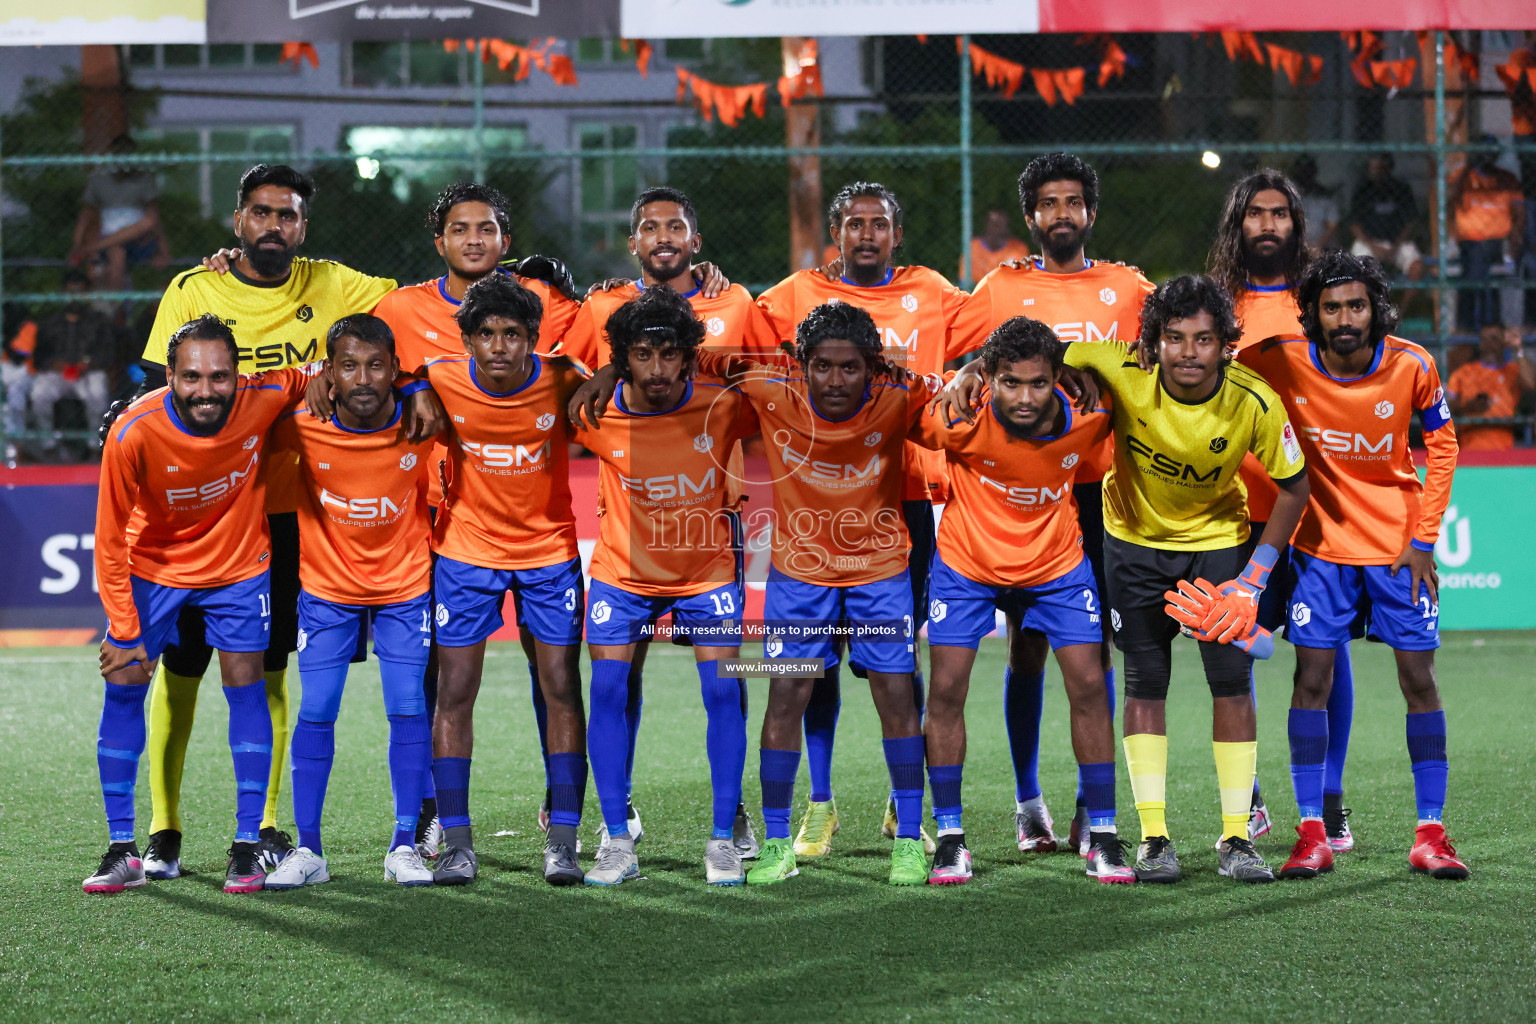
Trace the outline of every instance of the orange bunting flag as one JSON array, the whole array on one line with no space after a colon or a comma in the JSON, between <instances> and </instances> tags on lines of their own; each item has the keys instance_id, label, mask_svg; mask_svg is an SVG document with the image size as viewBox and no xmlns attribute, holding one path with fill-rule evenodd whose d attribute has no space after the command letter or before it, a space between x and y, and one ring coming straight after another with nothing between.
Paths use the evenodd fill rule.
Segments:
<instances>
[{"instance_id":1,"label":"orange bunting flag","mask_svg":"<svg viewBox=\"0 0 1536 1024\"><path fill-rule=\"evenodd\" d=\"M301 60L307 60L312 68L319 68L318 54L314 46L307 42L286 42L281 45L280 62L285 63L291 63L297 66Z\"/></svg>"},{"instance_id":2,"label":"orange bunting flag","mask_svg":"<svg viewBox=\"0 0 1536 1024\"><path fill-rule=\"evenodd\" d=\"M989 87L1002 90L1005 99L1012 99L1022 83L1025 70L1024 66L991 53L972 43L969 47L973 73L982 75ZM961 42L957 36L957 50Z\"/></svg>"},{"instance_id":3,"label":"orange bunting flag","mask_svg":"<svg viewBox=\"0 0 1536 1024\"><path fill-rule=\"evenodd\" d=\"M1111 78L1123 78L1127 61L1127 56L1124 50L1111 38L1107 38L1103 56L1099 65L1098 84L1100 88L1104 87Z\"/></svg>"},{"instance_id":4,"label":"orange bunting flag","mask_svg":"<svg viewBox=\"0 0 1536 1024\"><path fill-rule=\"evenodd\" d=\"M926 45L929 37L925 34L919 34L915 37L920 45Z\"/></svg>"},{"instance_id":5,"label":"orange bunting flag","mask_svg":"<svg viewBox=\"0 0 1536 1024\"><path fill-rule=\"evenodd\" d=\"M1304 58L1300 52L1265 42L1264 46L1269 58L1270 65L1277 71L1284 71L1292 86L1298 85L1301 76Z\"/></svg>"},{"instance_id":6,"label":"orange bunting flag","mask_svg":"<svg viewBox=\"0 0 1536 1024\"><path fill-rule=\"evenodd\" d=\"M1510 64L1496 65L1495 70L1498 77L1504 85L1507 92L1513 97L1523 80L1528 84L1532 91L1536 94L1536 67L1523 68Z\"/></svg>"},{"instance_id":7,"label":"orange bunting flag","mask_svg":"<svg viewBox=\"0 0 1536 1024\"><path fill-rule=\"evenodd\" d=\"M1077 98L1082 95L1084 89L1085 69L1080 67L1053 71L1052 75L1055 87L1064 101L1070 105L1074 105Z\"/></svg>"},{"instance_id":8,"label":"orange bunting flag","mask_svg":"<svg viewBox=\"0 0 1536 1024\"><path fill-rule=\"evenodd\" d=\"M1223 30L1219 34L1229 59L1235 61L1240 56L1246 57L1262 65L1267 64L1265 53L1253 32Z\"/></svg>"},{"instance_id":9,"label":"orange bunting flag","mask_svg":"<svg viewBox=\"0 0 1536 1024\"><path fill-rule=\"evenodd\" d=\"M1308 70L1305 84L1310 86L1318 84L1321 80L1324 61L1323 57L1316 55L1310 55L1306 58L1308 66Z\"/></svg>"},{"instance_id":10,"label":"orange bunting flag","mask_svg":"<svg viewBox=\"0 0 1536 1024\"><path fill-rule=\"evenodd\" d=\"M1396 61L1373 61L1369 64L1372 81L1376 85L1399 89L1407 88L1411 85L1417 61L1414 57Z\"/></svg>"},{"instance_id":11,"label":"orange bunting flag","mask_svg":"<svg viewBox=\"0 0 1536 1024\"><path fill-rule=\"evenodd\" d=\"M1048 106L1053 106L1057 98L1056 86L1053 72L1048 69L1029 69L1037 90Z\"/></svg>"},{"instance_id":12,"label":"orange bunting flag","mask_svg":"<svg viewBox=\"0 0 1536 1024\"><path fill-rule=\"evenodd\" d=\"M642 78L648 78L648 68L653 52L652 46L646 40L638 40L620 39L620 49L624 52L630 52L633 42L637 68Z\"/></svg>"},{"instance_id":13,"label":"orange bunting flag","mask_svg":"<svg viewBox=\"0 0 1536 1024\"><path fill-rule=\"evenodd\" d=\"M575 86L579 84L571 56L561 54L548 57L548 63L545 69L558 85Z\"/></svg>"},{"instance_id":14,"label":"orange bunting flag","mask_svg":"<svg viewBox=\"0 0 1536 1024\"><path fill-rule=\"evenodd\" d=\"M709 82L679 67L677 101L684 102L687 92L691 90L701 113L708 122L718 113L721 123L734 128L749 109L760 118L765 116L767 83L743 86L724 86Z\"/></svg>"}]
</instances>

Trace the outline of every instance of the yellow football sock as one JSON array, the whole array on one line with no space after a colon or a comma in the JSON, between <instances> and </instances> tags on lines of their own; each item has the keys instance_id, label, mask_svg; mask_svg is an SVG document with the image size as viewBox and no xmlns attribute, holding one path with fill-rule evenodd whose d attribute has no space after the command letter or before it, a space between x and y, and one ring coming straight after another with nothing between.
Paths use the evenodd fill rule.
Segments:
<instances>
[{"instance_id":1,"label":"yellow football sock","mask_svg":"<svg viewBox=\"0 0 1536 1024\"><path fill-rule=\"evenodd\" d=\"M1238 742L1213 741L1214 754L1218 779L1223 829L1222 840L1233 837L1246 839L1256 766L1256 741Z\"/></svg>"},{"instance_id":2,"label":"yellow football sock","mask_svg":"<svg viewBox=\"0 0 1536 1024\"><path fill-rule=\"evenodd\" d=\"M1127 760L1127 767L1136 807L1141 823L1143 840L1156 836L1167 836L1165 791L1168 747L1166 736L1153 734L1125 735L1123 742Z\"/></svg>"},{"instance_id":3,"label":"yellow football sock","mask_svg":"<svg viewBox=\"0 0 1536 1024\"><path fill-rule=\"evenodd\" d=\"M186 752L194 723L200 677L187 677L168 672L162 660L153 677L149 700L150 709L147 745L152 817L150 831L182 830L179 814L179 797Z\"/></svg>"},{"instance_id":4,"label":"yellow football sock","mask_svg":"<svg viewBox=\"0 0 1536 1024\"><path fill-rule=\"evenodd\" d=\"M273 735L271 768L264 816L261 828L276 827L277 821L276 814L282 781L287 770L287 750L290 731L289 718L289 698L285 669L263 672L265 682Z\"/></svg>"}]
</instances>

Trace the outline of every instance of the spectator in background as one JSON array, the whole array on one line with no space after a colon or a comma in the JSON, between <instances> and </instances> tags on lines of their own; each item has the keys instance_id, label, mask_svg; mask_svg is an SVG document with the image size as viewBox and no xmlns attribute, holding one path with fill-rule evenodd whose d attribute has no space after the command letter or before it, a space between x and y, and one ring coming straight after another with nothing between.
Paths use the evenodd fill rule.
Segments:
<instances>
[{"instance_id":1,"label":"spectator in background","mask_svg":"<svg viewBox=\"0 0 1536 1024\"><path fill-rule=\"evenodd\" d=\"M162 269L169 265L169 252L158 210L158 186L154 173L131 164L106 163L97 166L91 173L82 197L82 206L75 228L69 262L77 267L104 257L106 264L105 285L111 291L125 290L129 265L147 261ZM130 136L120 134L112 142L108 151L114 155L131 155L137 147Z\"/></svg>"},{"instance_id":2,"label":"spectator in background","mask_svg":"<svg viewBox=\"0 0 1536 1024\"><path fill-rule=\"evenodd\" d=\"M1536 367L1524 353L1522 336L1519 328L1507 328L1497 322L1483 325L1480 332L1478 358L1464 364L1453 372L1447 385L1447 397L1453 416L1505 418L1516 416L1523 396L1536 390ZM1457 434L1461 449L1509 449L1515 444L1515 433L1510 427L1493 425L1465 425L1458 423Z\"/></svg>"},{"instance_id":3,"label":"spectator in background","mask_svg":"<svg viewBox=\"0 0 1536 1024\"><path fill-rule=\"evenodd\" d=\"M39 429L46 434L53 432L55 404L63 398L74 396L85 406L85 424L94 429L109 404L111 375L120 347L117 330L111 318L91 307L86 298L91 284L85 274L76 269L65 273L63 288L71 299L60 311L40 321L38 325L31 396L33 413ZM46 435L43 442L45 451L56 449L57 441Z\"/></svg>"},{"instance_id":4,"label":"spectator in background","mask_svg":"<svg viewBox=\"0 0 1536 1024\"><path fill-rule=\"evenodd\" d=\"M1029 258L1029 249L1025 243L1012 235L1008 211L999 206L988 209L983 234L972 239L970 247L970 281L976 282L1007 260L1023 260ZM962 280L966 278L963 262L956 280Z\"/></svg>"},{"instance_id":5,"label":"spectator in background","mask_svg":"<svg viewBox=\"0 0 1536 1024\"><path fill-rule=\"evenodd\" d=\"M1298 189L1309 229L1316 229L1311 243L1314 249L1320 250L1338 247L1337 232L1340 216L1339 206L1334 197L1335 190L1322 185L1317 179L1318 169L1315 159L1310 154L1300 154L1294 162L1291 177Z\"/></svg>"},{"instance_id":6,"label":"spectator in background","mask_svg":"<svg viewBox=\"0 0 1536 1024\"><path fill-rule=\"evenodd\" d=\"M1403 275L1415 281L1421 276L1423 268L1421 252L1410 236L1420 220L1416 202L1408 182L1393 176L1395 162L1391 153L1381 153L1368 160L1366 177L1356 186L1349 213L1348 226L1353 242L1350 251L1357 256L1374 256L1383 266L1394 267Z\"/></svg>"},{"instance_id":7,"label":"spectator in background","mask_svg":"<svg viewBox=\"0 0 1536 1024\"><path fill-rule=\"evenodd\" d=\"M1503 263L1505 240L1510 243L1517 264L1524 226L1524 203L1518 178L1498 165L1497 139L1485 134L1477 140L1477 144L1491 148L1469 154L1468 163L1450 186L1448 199L1454 218L1452 228L1459 247L1463 281L1488 281L1494 264ZM1458 296L1458 319L1463 330L1477 330L1500 319L1498 293L1485 289L1462 289Z\"/></svg>"},{"instance_id":8,"label":"spectator in background","mask_svg":"<svg viewBox=\"0 0 1536 1024\"><path fill-rule=\"evenodd\" d=\"M1519 83L1511 97L1511 111L1512 131L1516 142L1536 146L1536 91L1522 73L1536 66L1536 31L1525 31L1524 45L1511 53L1508 65L1519 77ZM1536 150L1517 153L1524 196L1528 202L1536 201Z\"/></svg>"},{"instance_id":9,"label":"spectator in background","mask_svg":"<svg viewBox=\"0 0 1536 1024\"><path fill-rule=\"evenodd\" d=\"M0 352L0 389L4 395L3 418L3 432L7 435L19 434L27 429L28 398L31 390L33 358L36 344L37 325L28 315L24 307L17 303L5 303L3 319L3 348ZM7 459L11 458L15 443L7 437Z\"/></svg>"}]
</instances>

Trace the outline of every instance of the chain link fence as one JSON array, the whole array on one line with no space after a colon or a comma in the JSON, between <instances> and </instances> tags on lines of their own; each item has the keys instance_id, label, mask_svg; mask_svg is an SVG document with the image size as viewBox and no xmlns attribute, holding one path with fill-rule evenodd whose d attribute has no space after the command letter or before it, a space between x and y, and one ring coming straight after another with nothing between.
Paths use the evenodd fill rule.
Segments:
<instances>
[{"instance_id":1,"label":"chain link fence","mask_svg":"<svg viewBox=\"0 0 1536 1024\"><path fill-rule=\"evenodd\" d=\"M1107 39L1048 35L973 37L968 50L953 37L823 40L819 57L825 93L784 106L771 88L764 109L728 126L674 95L677 67L723 87L774 81L783 73L786 49L778 39L656 42L648 79L639 77L632 51L613 39L570 42L581 84L561 89L435 42L367 43L323 49L318 69L280 65L276 46L119 47L120 84L105 90L70 72L33 78L0 120L0 162L7 389L18 379L17 336L84 300L65 291L66 275L86 271L93 304L110 318L117 348L112 391L131 389L127 368L142 347L157 298L174 273L233 241L230 224L240 172L257 161L295 163L319 182L303 252L411 284L443 273L424 216L439 188L472 177L496 185L513 200L511 253L560 256L582 284L635 272L627 247L629 203L641 188L664 183L685 190L698 206L705 257L757 293L792 271L791 187L819 186L822 207L845 182L876 179L893 188L904 206L905 235L897 262L927 264L968 285L970 240L998 217L1033 250L1016 195L1016 177L1031 157L1058 148L1080 153L1098 168L1102 197L1087 255L1137 265L1155 280L1204 268L1224 194L1238 176L1261 165L1283 168L1304 184L1314 239L1348 246L1361 222L1394 224L1422 258L1397 268L1405 334L1433 346L1445 372L1468 355L1477 319L1536 320L1536 254L1521 243L1536 231L1521 223L1474 254L1448 240L1456 217L1443 186L1484 153L1530 194L1536 187L1536 144L1511 132L1511 101L1492 69L1523 43L1518 33L1474 33L1461 40L1386 33L1378 60L1419 60L1420 71L1407 86L1363 88L1350 67L1356 52L1337 34L1266 35L1264 43L1321 60L1317 81L1292 84L1287 73L1229 53L1219 38L1130 34L1113 39L1125 59L1101 87ZM91 230L108 231L106 211L90 208L92 177L115 172L149 180L159 225L115 254L90 250ZM51 433L12 411L2 426L10 448L75 437L84 456L85 422L55 421ZM137 146L105 153L91 138L91 111L115 103ZM1084 86L1072 100L1043 95L1075 70ZM1469 54L1482 73L1477 83L1443 53ZM987 71L1021 66L1017 91ZM1476 318L1455 308L1461 291L1477 294Z\"/></svg>"}]
</instances>

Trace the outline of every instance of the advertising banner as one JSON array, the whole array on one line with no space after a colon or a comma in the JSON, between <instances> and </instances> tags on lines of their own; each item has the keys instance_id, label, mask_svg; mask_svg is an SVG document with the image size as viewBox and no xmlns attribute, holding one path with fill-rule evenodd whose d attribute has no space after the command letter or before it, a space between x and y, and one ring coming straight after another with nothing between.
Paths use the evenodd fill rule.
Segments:
<instances>
[{"instance_id":1,"label":"advertising banner","mask_svg":"<svg viewBox=\"0 0 1536 1024\"><path fill-rule=\"evenodd\" d=\"M79 471L58 470L71 482L0 487L0 536L7 537L7 556L0 560L0 647L8 643L80 643L97 633L106 624L94 578L94 526L96 491L94 467L80 467ZM1536 467L1467 467L1458 471L1436 554L1440 572L1440 624L1442 629L1536 629L1536 544L1530 543L1527 510L1536 506ZM570 469L582 562L588 562L597 532L597 460L574 460ZM747 576L748 618L761 617L762 585L768 563L767 535L749 526ZM512 639L516 635L510 620L495 639ZM767 511L771 506L766 497L752 506Z\"/></svg>"},{"instance_id":2,"label":"advertising banner","mask_svg":"<svg viewBox=\"0 0 1536 1024\"><path fill-rule=\"evenodd\" d=\"M205 38L205 0L66 0L40 5L32 0L0 0L0 45L69 45L179 43L203 43Z\"/></svg>"},{"instance_id":3,"label":"advertising banner","mask_svg":"<svg viewBox=\"0 0 1536 1024\"><path fill-rule=\"evenodd\" d=\"M619 0L207 0L207 25L209 42L318 42L379 39L490 38L518 39L617 36L619 29Z\"/></svg>"},{"instance_id":4,"label":"advertising banner","mask_svg":"<svg viewBox=\"0 0 1536 1024\"><path fill-rule=\"evenodd\" d=\"M1456 28L1507 29L1530 25L1530 0L1360 0L1348 5L1329 0L1296 0L1283 4L1240 4L1225 0L1181 0L1177 3L1149 3L1144 0L623 0L622 33L627 38L687 37L852 36L955 33L1263 31Z\"/></svg>"},{"instance_id":5,"label":"advertising banner","mask_svg":"<svg viewBox=\"0 0 1536 1024\"><path fill-rule=\"evenodd\" d=\"M1536 506L1536 467L1465 467L1457 470L1436 553L1440 576L1440 625L1442 629L1507 629L1536 627L1536 543L1531 542L1530 509Z\"/></svg>"}]
</instances>

